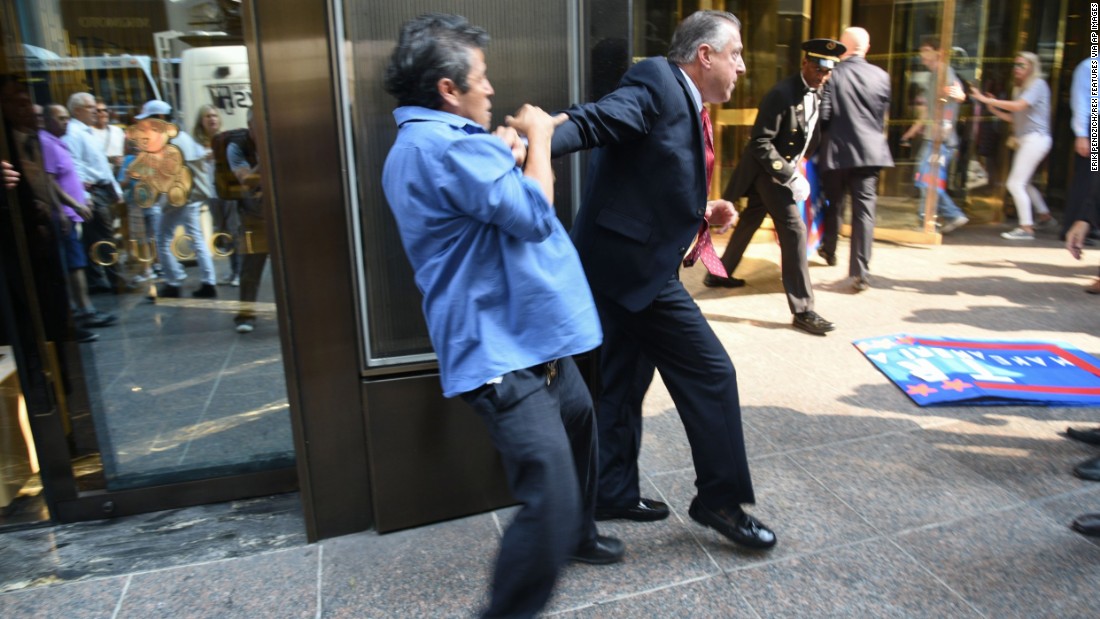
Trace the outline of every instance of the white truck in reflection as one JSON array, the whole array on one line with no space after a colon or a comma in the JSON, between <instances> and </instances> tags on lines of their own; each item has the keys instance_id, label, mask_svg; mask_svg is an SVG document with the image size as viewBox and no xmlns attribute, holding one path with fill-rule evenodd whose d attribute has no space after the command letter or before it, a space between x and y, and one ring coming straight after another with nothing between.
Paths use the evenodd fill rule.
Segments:
<instances>
[{"instance_id":1,"label":"white truck in reflection","mask_svg":"<svg viewBox=\"0 0 1100 619\"><path fill-rule=\"evenodd\" d=\"M247 110L252 107L252 96L247 54L244 45L230 46L192 47L182 51L180 55L178 102L179 120L188 131L196 120L199 108L205 104L212 104L221 111L224 130L246 127Z\"/></svg>"},{"instance_id":2,"label":"white truck in reflection","mask_svg":"<svg viewBox=\"0 0 1100 619\"><path fill-rule=\"evenodd\" d=\"M126 122L129 115L149 99L162 97L151 72L152 61L149 56L129 55L112 56L64 57L25 57L26 68L36 101L51 101L65 104L70 95L77 92L90 92L104 99L113 111L118 122Z\"/></svg>"}]
</instances>

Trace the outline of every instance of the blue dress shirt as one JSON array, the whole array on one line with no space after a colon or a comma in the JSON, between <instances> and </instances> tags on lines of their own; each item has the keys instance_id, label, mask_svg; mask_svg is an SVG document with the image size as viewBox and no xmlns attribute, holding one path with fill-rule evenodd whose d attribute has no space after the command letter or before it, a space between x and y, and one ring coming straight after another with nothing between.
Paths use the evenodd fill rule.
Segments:
<instances>
[{"instance_id":1,"label":"blue dress shirt","mask_svg":"<svg viewBox=\"0 0 1100 619\"><path fill-rule=\"evenodd\" d=\"M423 107L405 106L393 111L400 131L383 167L383 187L423 298L423 310L439 363L444 395L450 397L476 388L508 372L594 349L603 341L598 316L576 250L538 184L523 175L506 143L464 117Z\"/></svg>"},{"instance_id":2,"label":"blue dress shirt","mask_svg":"<svg viewBox=\"0 0 1100 619\"><path fill-rule=\"evenodd\" d=\"M1091 112L1091 101L1093 97L1091 73L1097 70L1097 66L1100 62L1100 56L1082 60L1075 69L1072 77L1070 99L1072 115L1071 125L1075 137L1089 137L1089 120Z\"/></svg>"}]
</instances>

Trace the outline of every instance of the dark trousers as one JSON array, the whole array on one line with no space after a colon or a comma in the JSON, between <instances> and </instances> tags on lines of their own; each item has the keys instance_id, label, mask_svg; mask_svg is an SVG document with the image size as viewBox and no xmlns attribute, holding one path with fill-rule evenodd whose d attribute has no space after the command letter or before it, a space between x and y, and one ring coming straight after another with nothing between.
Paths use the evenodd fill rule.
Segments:
<instances>
[{"instance_id":1,"label":"dark trousers","mask_svg":"<svg viewBox=\"0 0 1100 619\"><path fill-rule=\"evenodd\" d=\"M233 251L227 258L230 266L230 276L239 276L241 272L241 265L242 261L241 254L243 232L237 204L235 200L225 200L218 198L211 198L208 202L209 209L212 216L214 231L228 235L231 239L225 239L219 244L222 251Z\"/></svg>"},{"instance_id":2,"label":"dark trousers","mask_svg":"<svg viewBox=\"0 0 1100 619\"><path fill-rule=\"evenodd\" d=\"M494 445L501 454L511 494L522 506L503 536L491 586L491 601L485 617L532 617L546 605L562 565L578 548L595 542L596 442L593 407L590 395L571 357L556 361L556 376L547 373L545 365L507 373L500 384L487 385L461 395L484 420Z\"/></svg>"},{"instance_id":3,"label":"dark trousers","mask_svg":"<svg viewBox=\"0 0 1100 619\"><path fill-rule=\"evenodd\" d=\"M1065 209L1061 234L1062 238L1075 221L1082 220L1088 220L1093 221L1100 220L1100 172L1094 172L1090 170L1089 158L1074 153L1074 163L1073 178L1070 185L1068 198Z\"/></svg>"},{"instance_id":4,"label":"dark trousers","mask_svg":"<svg viewBox=\"0 0 1100 619\"><path fill-rule=\"evenodd\" d=\"M838 170L823 171L822 178L826 202L824 214L822 249L827 255L835 256L840 228L844 217L844 195L851 196L852 212L851 224L852 230L849 263L849 277L868 277L870 263L876 214L877 190L880 167L862 167Z\"/></svg>"},{"instance_id":5,"label":"dark trousers","mask_svg":"<svg viewBox=\"0 0 1100 619\"><path fill-rule=\"evenodd\" d=\"M678 278L670 279L651 305L638 312L630 312L612 300L597 294L596 299L605 335L600 359L602 388L597 407L600 471L598 504L603 507L636 506L640 497L638 462L642 431L642 400L657 369L671 395L684 426L692 452L699 500L710 509L730 508L755 501L744 445L735 369L725 349Z\"/></svg>"},{"instance_id":6,"label":"dark trousers","mask_svg":"<svg viewBox=\"0 0 1100 619\"><path fill-rule=\"evenodd\" d=\"M255 303L257 299L263 273L268 257L268 253L249 253L241 256L240 277L240 307L234 322L239 323L255 320L256 316Z\"/></svg>"},{"instance_id":7,"label":"dark trousers","mask_svg":"<svg viewBox=\"0 0 1100 619\"><path fill-rule=\"evenodd\" d=\"M262 214L262 205L259 200L246 199L237 201L239 222L240 238L238 249L241 253L238 273L240 278L240 308L235 320L237 324L254 321L256 316L255 305L258 295L264 269L268 259L267 229Z\"/></svg>"},{"instance_id":8,"label":"dark trousers","mask_svg":"<svg viewBox=\"0 0 1100 619\"><path fill-rule=\"evenodd\" d=\"M94 246L101 241L115 243L115 238L113 206L118 200L118 196L110 183L100 183L92 186L89 192L91 200L89 207L93 216L82 225L84 247L89 259L89 263L85 270L88 289L103 288L117 289L122 282L117 265L102 265L95 262L111 253L110 249L95 250Z\"/></svg>"},{"instance_id":9,"label":"dark trousers","mask_svg":"<svg viewBox=\"0 0 1100 619\"><path fill-rule=\"evenodd\" d=\"M732 276L765 216L771 215L781 249L781 274L790 310L793 314L814 310L814 299L808 269L806 251L807 232L800 210L795 203L790 189L774 183L769 176L759 176L749 192L747 206L742 212L721 259L728 273Z\"/></svg>"}]
</instances>

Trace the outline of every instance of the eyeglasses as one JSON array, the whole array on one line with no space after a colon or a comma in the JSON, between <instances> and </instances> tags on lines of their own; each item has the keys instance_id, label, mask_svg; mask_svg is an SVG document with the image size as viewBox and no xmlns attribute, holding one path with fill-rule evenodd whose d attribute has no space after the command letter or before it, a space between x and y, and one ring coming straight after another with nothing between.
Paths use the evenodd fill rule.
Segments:
<instances>
[{"instance_id":1,"label":"eyeglasses","mask_svg":"<svg viewBox=\"0 0 1100 619\"><path fill-rule=\"evenodd\" d=\"M1017 62L1013 64L1014 69L1015 68L1028 68L1028 63L1024 62Z\"/></svg>"},{"instance_id":2,"label":"eyeglasses","mask_svg":"<svg viewBox=\"0 0 1100 619\"><path fill-rule=\"evenodd\" d=\"M96 109L97 113L107 114L109 112L107 108L98 108Z\"/></svg>"}]
</instances>

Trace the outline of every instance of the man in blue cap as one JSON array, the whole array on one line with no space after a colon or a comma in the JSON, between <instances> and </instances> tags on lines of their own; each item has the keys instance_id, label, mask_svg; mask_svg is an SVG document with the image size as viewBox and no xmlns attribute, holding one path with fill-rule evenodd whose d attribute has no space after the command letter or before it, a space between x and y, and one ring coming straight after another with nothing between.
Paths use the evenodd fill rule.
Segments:
<instances>
[{"instance_id":1,"label":"man in blue cap","mask_svg":"<svg viewBox=\"0 0 1100 619\"><path fill-rule=\"evenodd\" d=\"M162 210L156 237L158 259L164 271L164 282L158 292L158 298L180 298L181 288L187 274L175 252L174 236L177 227L182 225L191 242L192 248L200 269L201 285L191 293L194 298L213 298L217 296L213 260L201 222L201 208L205 200L213 194L210 180L204 172L195 173L206 156L204 149L184 130L177 127L170 143L178 148L183 159L192 171L184 205L170 203L166 194L160 194L156 199ZM157 119L173 125L172 107L164 101L154 99L146 102L134 120Z\"/></svg>"},{"instance_id":2,"label":"man in blue cap","mask_svg":"<svg viewBox=\"0 0 1100 619\"><path fill-rule=\"evenodd\" d=\"M723 278L707 273L703 283L709 287L739 287L745 285L745 280L731 277L766 214L772 217L780 244L782 278L795 328L817 335L824 335L836 328L814 311L814 299L807 266L807 230L797 203L809 198L809 183L800 171L800 162L815 151L821 131L818 120L824 85L847 47L833 39L812 39L801 44L804 53L800 72L777 83L761 102L749 142L722 197L732 202L747 194L748 201L722 257L722 262L730 276Z\"/></svg>"}]
</instances>

